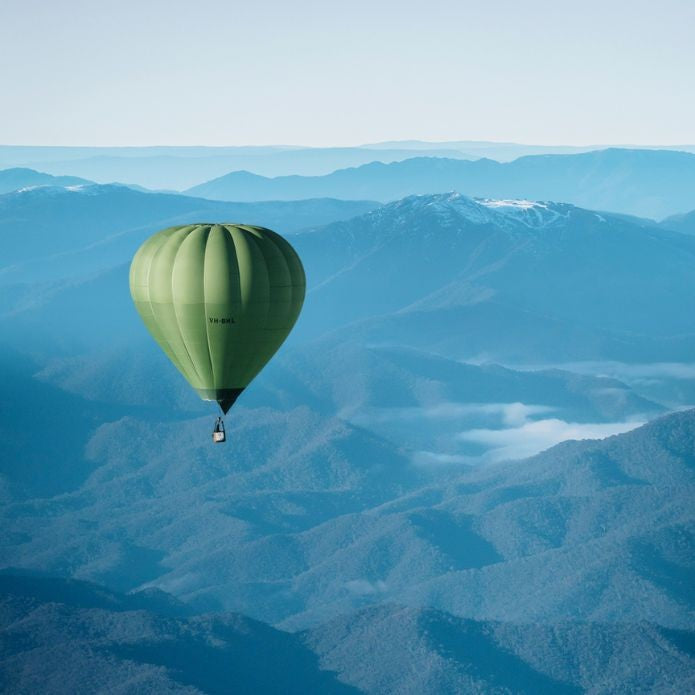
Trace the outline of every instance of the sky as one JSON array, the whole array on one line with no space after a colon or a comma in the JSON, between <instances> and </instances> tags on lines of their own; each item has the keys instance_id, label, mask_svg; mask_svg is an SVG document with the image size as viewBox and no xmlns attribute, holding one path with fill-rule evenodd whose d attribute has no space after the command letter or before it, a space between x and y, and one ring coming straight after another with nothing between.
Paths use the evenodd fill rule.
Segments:
<instances>
[{"instance_id":1,"label":"sky","mask_svg":"<svg viewBox=\"0 0 695 695\"><path fill-rule=\"evenodd\" d=\"M512 141L533 144L695 144L695 0L584 0L575 2L538 0L310 1L137 0L0 0L0 144L49 145L277 145L342 146L399 139Z\"/></svg>"}]
</instances>

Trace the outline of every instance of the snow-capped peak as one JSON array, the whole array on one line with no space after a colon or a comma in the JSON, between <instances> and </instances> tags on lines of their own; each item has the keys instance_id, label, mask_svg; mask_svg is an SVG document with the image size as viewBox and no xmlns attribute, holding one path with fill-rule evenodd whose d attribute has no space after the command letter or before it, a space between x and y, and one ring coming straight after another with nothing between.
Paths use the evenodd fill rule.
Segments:
<instances>
[{"instance_id":1,"label":"snow-capped peak","mask_svg":"<svg viewBox=\"0 0 695 695\"><path fill-rule=\"evenodd\" d=\"M567 204L533 201L525 199L503 199L471 198L456 192L442 194L411 196L393 205L397 207L428 210L447 220L448 223L453 223L462 218L475 224L483 224L490 223L508 229L521 229L526 228L537 229L550 226L557 221L568 216L573 207Z\"/></svg>"}]
</instances>

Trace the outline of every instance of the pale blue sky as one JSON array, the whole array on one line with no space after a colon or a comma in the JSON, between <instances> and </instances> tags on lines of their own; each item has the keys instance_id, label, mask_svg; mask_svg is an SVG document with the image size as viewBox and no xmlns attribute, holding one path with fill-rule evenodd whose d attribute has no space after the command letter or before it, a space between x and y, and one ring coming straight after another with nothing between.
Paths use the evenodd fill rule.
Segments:
<instances>
[{"instance_id":1,"label":"pale blue sky","mask_svg":"<svg viewBox=\"0 0 695 695\"><path fill-rule=\"evenodd\" d=\"M482 139L544 144L586 144L609 143L664 144L695 143L695 0L471 1L464 0L316 2L309 0L258 2L131 0L0 0L0 144L90 145L205 144L216 145L266 144L345 145L396 139Z\"/></svg>"}]
</instances>

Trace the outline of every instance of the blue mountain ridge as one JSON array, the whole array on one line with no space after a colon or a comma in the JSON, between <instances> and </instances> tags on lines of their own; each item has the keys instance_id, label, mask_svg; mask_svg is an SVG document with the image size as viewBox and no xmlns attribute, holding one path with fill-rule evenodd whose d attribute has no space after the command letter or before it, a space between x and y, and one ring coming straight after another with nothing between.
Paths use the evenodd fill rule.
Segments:
<instances>
[{"instance_id":1,"label":"blue mountain ridge","mask_svg":"<svg viewBox=\"0 0 695 695\"><path fill-rule=\"evenodd\" d=\"M32 187L49 186L58 186L62 187L90 185L94 182L80 177L60 175L57 176L27 168L17 167L8 169L0 170L0 195L20 189Z\"/></svg>"},{"instance_id":2,"label":"blue mountain ridge","mask_svg":"<svg viewBox=\"0 0 695 695\"><path fill-rule=\"evenodd\" d=\"M565 201L583 207L658 219L695 208L695 153L661 150L631 150L614 148L571 155L528 155L509 162L501 163L490 159L458 160L435 157L416 157L388 164L374 162L354 168L340 169L324 176L284 176L269 178L243 171L237 171L188 189L186 193L212 199L244 201L259 200L289 200L314 197L332 197L346 199L366 199L390 202L412 194L443 193L456 190L469 196Z\"/></svg>"},{"instance_id":3,"label":"blue mountain ridge","mask_svg":"<svg viewBox=\"0 0 695 695\"><path fill-rule=\"evenodd\" d=\"M455 692L576 693L589 689L686 689L693 660L690 632L669 630L645 623L637 626L566 623L549 626L467 621L439 611L389 605L365 609L301 633L287 634L238 615L186 616L185 607L170 597L144 592L124 596L90 583L18 574L0 576L0 603L4 617L0 655L3 689L25 693L40 681L43 693L125 689L153 692L185 688L186 692L305 692L308 686L325 693L451 693ZM408 664L403 664L403 653L409 654Z\"/></svg>"}]
</instances>

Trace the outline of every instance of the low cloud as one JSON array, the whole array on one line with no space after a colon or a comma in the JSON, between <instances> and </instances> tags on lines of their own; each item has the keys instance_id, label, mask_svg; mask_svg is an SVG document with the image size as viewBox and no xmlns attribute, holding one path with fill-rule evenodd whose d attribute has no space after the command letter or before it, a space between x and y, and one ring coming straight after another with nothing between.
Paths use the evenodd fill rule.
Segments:
<instances>
[{"instance_id":1,"label":"low cloud","mask_svg":"<svg viewBox=\"0 0 695 695\"><path fill-rule=\"evenodd\" d=\"M345 587L352 593L358 595L369 595L379 593L383 593L387 588L385 581L379 580L372 582L366 579L355 579L345 583Z\"/></svg>"},{"instance_id":2,"label":"low cloud","mask_svg":"<svg viewBox=\"0 0 695 695\"><path fill-rule=\"evenodd\" d=\"M577 423L550 416L557 414L558 408L545 405L518 402L496 403L467 403L445 402L430 406L374 409L354 415L350 421L366 427L378 429L378 425L390 427L390 423L407 423L424 419L447 424L438 428L432 436L433 450L425 449L416 450L411 455L412 464L423 467L452 466L472 466L487 462L527 458L566 440L599 439L626 432L643 424L643 419L604 423ZM615 397L624 397L625 390L621 388L607 387L602 390ZM394 429L385 436L393 436L401 430ZM471 428L461 431L467 425Z\"/></svg>"},{"instance_id":3,"label":"low cloud","mask_svg":"<svg viewBox=\"0 0 695 695\"><path fill-rule=\"evenodd\" d=\"M529 417L551 413L557 409L545 405L525 404L520 402L506 403L471 403L443 402L430 406L368 409L351 415L350 420L356 424L364 424L412 419L417 420L424 418L439 420L456 419L473 415L484 415L499 416L504 425L514 425L526 421Z\"/></svg>"},{"instance_id":4,"label":"low cloud","mask_svg":"<svg viewBox=\"0 0 695 695\"><path fill-rule=\"evenodd\" d=\"M484 446L489 450L478 460L497 461L524 458L533 455L564 441L571 440L599 439L629 431L644 423L641 422L587 423L573 423L554 418L527 422L515 427L504 429L474 429L463 432L458 435L459 440Z\"/></svg>"},{"instance_id":5,"label":"low cloud","mask_svg":"<svg viewBox=\"0 0 695 695\"><path fill-rule=\"evenodd\" d=\"M424 451L417 451L412 454L412 462L416 465L423 466L427 466L442 465L440 466L463 464L473 465L479 462L480 458L456 454L449 454L422 450Z\"/></svg>"},{"instance_id":6,"label":"low cloud","mask_svg":"<svg viewBox=\"0 0 695 695\"><path fill-rule=\"evenodd\" d=\"M689 380L695 380L695 363L677 362L627 363L616 361L582 361L563 363L513 367L520 370L538 370L555 368L593 376L602 376L616 378L626 382L660 380L666 379Z\"/></svg>"}]
</instances>

